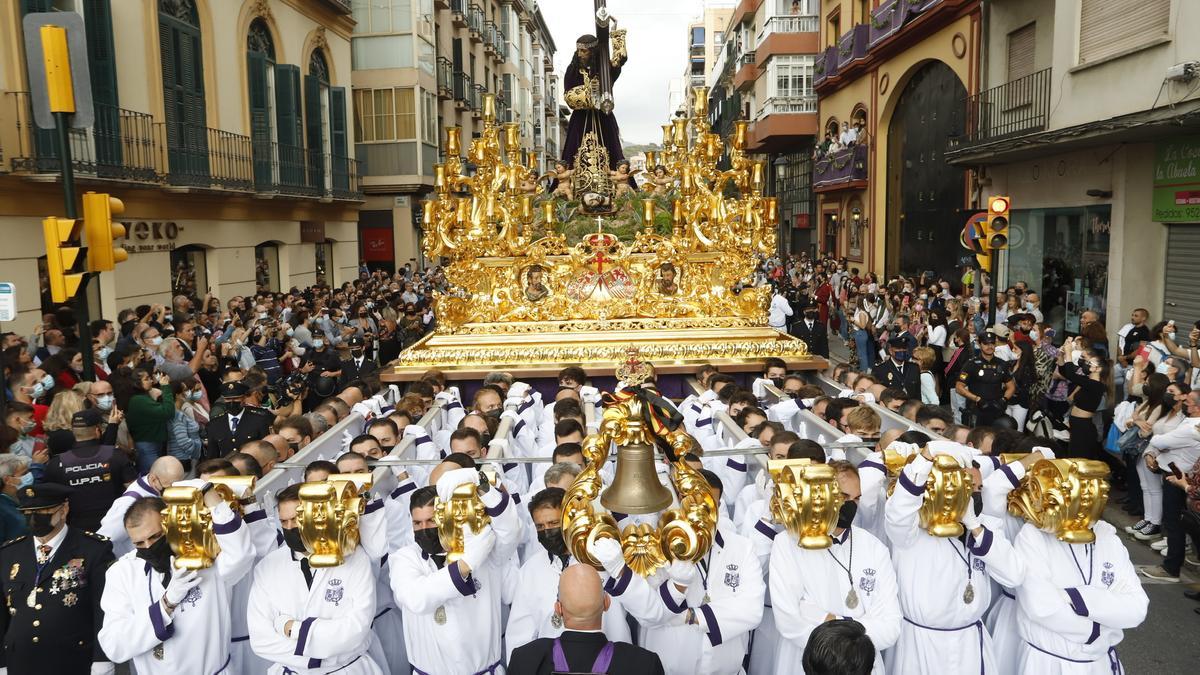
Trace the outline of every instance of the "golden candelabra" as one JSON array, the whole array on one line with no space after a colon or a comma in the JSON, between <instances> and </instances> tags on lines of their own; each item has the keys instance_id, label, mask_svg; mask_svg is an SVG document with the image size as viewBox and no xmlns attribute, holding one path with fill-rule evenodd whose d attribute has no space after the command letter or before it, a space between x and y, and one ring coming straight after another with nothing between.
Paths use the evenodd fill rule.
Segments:
<instances>
[{"instance_id":1,"label":"golden candelabra","mask_svg":"<svg viewBox=\"0 0 1200 675\"><path fill-rule=\"evenodd\" d=\"M1106 464L1097 460L1075 459L1042 459L1028 469L1019 486L1008 495L1008 512L1022 518L1067 543L1091 543L1096 540L1092 527L1102 516L1109 494L1108 478L1110 471Z\"/></svg>"},{"instance_id":2,"label":"golden candelabra","mask_svg":"<svg viewBox=\"0 0 1200 675\"><path fill-rule=\"evenodd\" d=\"M213 564L221 549L213 529L211 509L204 503L204 492L199 488L188 484L166 487L162 496L166 507L161 513L164 532L176 558L175 567L182 569L196 570L208 568ZM234 511L241 515L242 507L239 500L252 495L256 479L252 476L210 477L213 488Z\"/></svg>"},{"instance_id":3,"label":"golden candelabra","mask_svg":"<svg viewBox=\"0 0 1200 675\"><path fill-rule=\"evenodd\" d=\"M769 460L768 469L774 484L774 489L769 505L772 518L792 534L801 548L818 549L829 548L833 543L832 535L836 528L840 509L845 500L837 479L837 470L826 464L814 464L809 459Z\"/></svg>"},{"instance_id":4,"label":"golden candelabra","mask_svg":"<svg viewBox=\"0 0 1200 675\"><path fill-rule=\"evenodd\" d=\"M370 473L331 474L325 481L302 483L299 494L300 502L296 513L302 541L309 554L308 559L311 566L315 568L339 566L352 554L359 544L359 520L365 511L372 479Z\"/></svg>"},{"instance_id":5,"label":"golden candelabra","mask_svg":"<svg viewBox=\"0 0 1200 675\"><path fill-rule=\"evenodd\" d=\"M632 202L642 228L627 241L606 230L604 217L596 217L596 230L571 247L560 229L569 209L558 197L538 193L540 184L556 174L537 175L537 154L520 150L519 126L496 122L493 95L483 97L483 132L471 142L463 162L461 128L446 129L446 162L435 166L435 197L423 204L424 254L428 260L443 262L449 290L435 294L436 332L398 358L397 373L430 366L617 361L630 339L609 346L603 333L658 331L642 345L659 349L659 358L678 360L760 359L772 356L795 360L810 359L805 343L765 328L771 289L749 285L759 257L776 252L777 207L775 199L764 195L764 163L746 155L748 122L737 121L728 147L729 169L718 169L718 160L726 154L724 141L708 126L706 88L700 87L691 116L664 126L664 151L647 153L651 168L661 164L659 176L646 185L659 196L636 192ZM557 335L556 340L513 344L513 335ZM607 163L581 156L575 168ZM712 329L738 328L737 332L714 336Z\"/></svg>"}]
</instances>

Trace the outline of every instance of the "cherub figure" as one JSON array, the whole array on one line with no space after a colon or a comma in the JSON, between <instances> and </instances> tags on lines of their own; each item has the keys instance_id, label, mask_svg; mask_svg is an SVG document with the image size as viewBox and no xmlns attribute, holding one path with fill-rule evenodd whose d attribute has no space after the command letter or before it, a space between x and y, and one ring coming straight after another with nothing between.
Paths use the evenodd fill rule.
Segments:
<instances>
[{"instance_id":1,"label":"cherub figure","mask_svg":"<svg viewBox=\"0 0 1200 675\"><path fill-rule=\"evenodd\" d=\"M617 165L617 169L609 172L615 188L615 194L618 198L632 192L632 178L641 171L631 171L630 161L622 160Z\"/></svg>"},{"instance_id":2,"label":"cherub figure","mask_svg":"<svg viewBox=\"0 0 1200 675\"><path fill-rule=\"evenodd\" d=\"M666 195L674 185L674 178L668 174L666 167L660 164L655 167L653 174L647 181L645 187L654 195Z\"/></svg>"},{"instance_id":3,"label":"cherub figure","mask_svg":"<svg viewBox=\"0 0 1200 675\"><path fill-rule=\"evenodd\" d=\"M554 171L551 173L557 182L557 186L553 191L552 196L560 196L569 201L574 200L574 195L572 185L572 177L574 170L567 167L562 161L555 162Z\"/></svg>"}]
</instances>

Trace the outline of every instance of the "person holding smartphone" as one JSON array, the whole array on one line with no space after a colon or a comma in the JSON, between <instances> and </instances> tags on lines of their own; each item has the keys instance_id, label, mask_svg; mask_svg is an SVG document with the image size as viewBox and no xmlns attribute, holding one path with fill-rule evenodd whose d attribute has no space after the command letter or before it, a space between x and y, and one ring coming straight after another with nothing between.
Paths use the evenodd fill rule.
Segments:
<instances>
[{"instance_id":1,"label":"person holding smartphone","mask_svg":"<svg viewBox=\"0 0 1200 675\"><path fill-rule=\"evenodd\" d=\"M130 398L127 408L126 426L136 448L138 473L145 474L157 458L163 455L168 433L168 425L175 415L174 397L169 387L169 377L160 371L140 367L132 375L136 393Z\"/></svg>"},{"instance_id":2,"label":"person holding smartphone","mask_svg":"<svg viewBox=\"0 0 1200 675\"><path fill-rule=\"evenodd\" d=\"M1186 395L1185 410L1186 418L1173 431L1152 437L1145 451L1147 466L1178 478L1183 477L1183 469L1193 467L1200 458L1200 391L1191 391ZM1148 578L1171 583L1178 583L1180 571L1186 554L1186 538L1182 523L1183 512L1186 507L1187 493L1175 483L1167 482L1163 485L1162 504L1162 529L1166 536L1166 556L1161 565L1148 565L1139 567L1139 572Z\"/></svg>"}]
</instances>

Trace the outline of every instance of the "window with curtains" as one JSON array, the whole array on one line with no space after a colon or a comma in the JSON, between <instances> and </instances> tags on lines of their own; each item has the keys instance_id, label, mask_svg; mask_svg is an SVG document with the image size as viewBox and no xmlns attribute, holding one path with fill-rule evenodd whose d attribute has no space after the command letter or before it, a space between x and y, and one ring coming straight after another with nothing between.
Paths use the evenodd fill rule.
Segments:
<instances>
[{"instance_id":1,"label":"window with curtains","mask_svg":"<svg viewBox=\"0 0 1200 675\"><path fill-rule=\"evenodd\" d=\"M355 109L355 138L361 143L378 142L390 142L416 139L416 112L413 88L390 88L388 89L360 89L354 91Z\"/></svg>"}]
</instances>

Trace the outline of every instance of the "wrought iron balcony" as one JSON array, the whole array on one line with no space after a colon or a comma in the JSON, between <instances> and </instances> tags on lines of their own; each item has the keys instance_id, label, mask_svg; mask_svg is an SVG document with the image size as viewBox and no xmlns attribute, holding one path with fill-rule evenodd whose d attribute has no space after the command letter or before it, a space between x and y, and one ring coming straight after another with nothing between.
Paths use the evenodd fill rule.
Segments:
<instances>
[{"instance_id":1,"label":"wrought iron balcony","mask_svg":"<svg viewBox=\"0 0 1200 675\"><path fill-rule=\"evenodd\" d=\"M299 196L320 196L321 192L312 181L308 179L309 168L313 163L308 152L303 147L281 144L275 142L261 141L254 143L253 148L255 189L260 193Z\"/></svg>"},{"instance_id":2,"label":"wrought iron balcony","mask_svg":"<svg viewBox=\"0 0 1200 675\"><path fill-rule=\"evenodd\" d=\"M503 63L507 60L508 49L507 48L507 36L503 29L497 28L494 35L496 54L499 61Z\"/></svg>"},{"instance_id":3,"label":"wrought iron balcony","mask_svg":"<svg viewBox=\"0 0 1200 675\"><path fill-rule=\"evenodd\" d=\"M170 185L203 188L216 188L248 192L254 189L253 149L250 137L200 125L181 123L155 123L161 140L160 149L165 152L166 182Z\"/></svg>"},{"instance_id":4,"label":"wrought iron balcony","mask_svg":"<svg viewBox=\"0 0 1200 675\"><path fill-rule=\"evenodd\" d=\"M483 96L489 92L483 84L475 84L471 92L471 111L477 116L482 114L483 108Z\"/></svg>"},{"instance_id":5,"label":"wrought iron balcony","mask_svg":"<svg viewBox=\"0 0 1200 675\"><path fill-rule=\"evenodd\" d=\"M1048 127L1051 87L1051 69L1048 68L967 97L965 134L957 139L951 139L950 145L951 149L968 147L1042 131Z\"/></svg>"},{"instance_id":6,"label":"wrought iron balcony","mask_svg":"<svg viewBox=\"0 0 1200 675\"><path fill-rule=\"evenodd\" d=\"M159 172L157 168L158 150L152 117L148 114L99 103L95 103L95 125L88 129L71 129L68 137L74 171L78 175L134 182L157 183ZM57 173L61 168L57 148L57 137L55 131L38 129L34 121L30 97L27 92L10 92L5 102L16 121L16 145L10 148L12 172Z\"/></svg>"},{"instance_id":7,"label":"wrought iron balcony","mask_svg":"<svg viewBox=\"0 0 1200 675\"><path fill-rule=\"evenodd\" d=\"M344 14L352 14L352 4L351 0L325 0L325 2Z\"/></svg>"},{"instance_id":8,"label":"wrought iron balcony","mask_svg":"<svg viewBox=\"0 0 1200 675\"><path fill-rule=\"evenodd\" d=\"M865 142L839 151L816 161L813 170L813 189L817 191L827 191L860 185L868 180L868 147Z\"/></svg>"},{"instance_id":9,"label":"wrought iron balcony","mask_svg":"<svg viewBox=\"0 0 1200 675\"><path fill-rule=\"evenodd\" d=\"M437 73L438 95L439 99L449 99L453 97L454 85L454 78L453 63L449 58L443 57L439 57L437 61Z\"/></svg>"},{"instance_id":10,"label":"wrought iron balcony","mask_svg":"<svg viewBox=\"0 0 1200 675\"><path fill-rule=\"evenodd\" d=\"M450 7L452 23L455 28L466 28L469 22L468 17L469 13L466 0L450 0Z\"/></svg>"},{"instance_id":11,"label":"wrought iron balcony","mask_svg":"<svg viewBox=\"0 0 1200 675\"><path fill-rule=\"evenodd\" d=\"M484 23L484 44L486 52L493 53L496 51L496 33L498 28L495 22L489 20Z\"/></svg>"},{"instance_id":12,"label":"wrought iron balcony","mask_svg":"<svg viewBox=\"0 0 1200 675\"><path fill-rule=\"evenodd\" d=\"M485 28L485 15L483 9L477 4L472 3L469 7L468 12L468 26L470 33L470 37L473 41L478 42L482 41Z\"/></svg>"},{"instance_id":13,"label":"wrought iron balcony","mask_svg":"<svg viewBox=\"0 0 1200 675\"><path fill-rule=\"evenodd\" d=\"M739 58L739 66L743 67L749 65L755 65L756 61L756 52L752 50L744 53Z\"/></svg>"},{"instance_id":14,"label":"wrought iron balcony","mask_svg":"<svg viewBox=\"0 0 1200 675\"><path fill-rule=\"evenodd\" d=\"M453 96L457 107L464 109L470 108L473 95L473 82L471 77L462 71L454 73Z\"/></svg>"}]
</instances>

